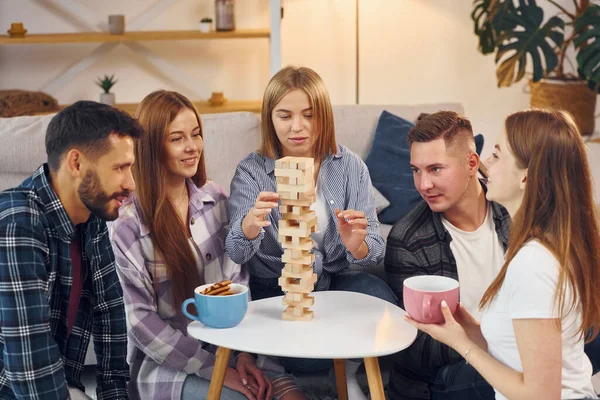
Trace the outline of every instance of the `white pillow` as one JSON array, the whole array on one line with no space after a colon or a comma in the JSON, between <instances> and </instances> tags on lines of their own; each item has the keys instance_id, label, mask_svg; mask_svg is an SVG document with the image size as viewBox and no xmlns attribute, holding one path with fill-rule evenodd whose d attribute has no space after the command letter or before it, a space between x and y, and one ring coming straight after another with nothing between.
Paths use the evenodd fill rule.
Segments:
<instances>
[{"instance_id":1,"label":"white pillow","mask_svg":"<svg viewBox=\"0 0 600 400\"><path fill-rule=\"evenodd\" d=\"M377 215L390 205L390 203L372 184L371 186L371 195L372 195L375 202L375 204Z\"/></svg>"}]
</instances>

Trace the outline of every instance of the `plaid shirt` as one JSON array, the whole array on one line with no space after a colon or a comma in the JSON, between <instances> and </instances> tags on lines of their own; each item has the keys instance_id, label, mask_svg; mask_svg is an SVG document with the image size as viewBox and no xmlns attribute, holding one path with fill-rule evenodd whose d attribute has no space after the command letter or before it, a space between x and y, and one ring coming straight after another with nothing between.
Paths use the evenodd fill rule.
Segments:
<instances>
[{"instance_id":1,"label":"plaid shirt","mask_svg":"<svg viewBox=\"0 0 600 400\"><path fill-rule=\"evenodd\" d=\"M126 358L126 329L121 287L119 283L105 221L92 214L81 230L83 289L76 320L70 336L67 332L67 313L72 281L71 271L70 246L76 231L65 209L50 185L48 168L46 163L18 187L0 193L0 399L69 399L68 385L84 390L80 379L92 331L97 359L98 400L115 399L128 399L126 384L129 374Z\"/></svg>"},{"instance_id":2,"label":"plaid shirt","mask_svg":"<svg viewBox=\"0 0 600 400\"><path fill-rule=\"evenodd\" d=\"M119 210L119 218L109 226L116 259L118 273L123 287L129 338L128 359L133 375L129 386L131 399L158 400L180 398L183 384L188 375L194 374L210 380L215 360L215 348L187 335L187 326L191 321L183 315L180 308L173 306L171 277L163 260L155 254L149 227L143 221L135 194ZM188 180L188 188L190 196L189 209L189 228L198 256L198 268L203 282L212 283L227 279L246 285L248 281L248 273L226 255L224 243L229 223L226 207L227 198L220 186L213 182L209 182L200 188Z\"/></svg>"},{"instance_id":3,"label":"plaid shirt","mask_svg":"<svg viewBox=\"0 0 600 400\"><path fill-rule=\"evenodd\" d=\"M440 213L432 212L426 202L422 201L407 215L394 225L388 237L385 258L385 268L389 284L399 300L399 304L403 309L403 283L406 278L419 275L438 275L450 277L458 280L457 263L450 246L452 238L443 225ZM395 364L390 376L387 396L391 399L413 398L420 399L429 399L429 374L438 367L459 361L463 358L451 348L433 339L429 335L419 332L416 340L409 348L397 354ZM490 202L496 232L506 251L509 235L510 217L505 208L494 202Z\"/></svg>"}]
</instances>

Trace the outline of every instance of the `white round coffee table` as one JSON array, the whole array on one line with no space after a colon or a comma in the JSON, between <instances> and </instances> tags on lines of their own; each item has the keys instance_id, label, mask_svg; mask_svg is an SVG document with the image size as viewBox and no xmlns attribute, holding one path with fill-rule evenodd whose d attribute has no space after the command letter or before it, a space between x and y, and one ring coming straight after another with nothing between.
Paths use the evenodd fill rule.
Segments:
<instances>
[{"instance_id":1,"label":"white round coffee table","mask_svg":"<svg viewBox=\"0 0 600 400\"><path fill-rule=\"evenodd\" d=\"M313 308L314 318L311 322L288 321L283 320L281 314L285 307L282 303L282 296L250 302L247 314L242 322L236 327L227 329L215 329L207 327L199 322L192 322L188 327L189 335L207 343L219 346L216 363L211 381L208 400L219 400L231 349L265 355L303 358L334 359L339 400L347 399L347 393L344 366L344 359L364 358L366 371L372 400L384 400L383 386L377 357L392 354L407 348L416 338L417 330L402 319L406 313L400 308L381 299L360 293L340 291L312 292L315 299Z\"/></svg>"}]
</instances>

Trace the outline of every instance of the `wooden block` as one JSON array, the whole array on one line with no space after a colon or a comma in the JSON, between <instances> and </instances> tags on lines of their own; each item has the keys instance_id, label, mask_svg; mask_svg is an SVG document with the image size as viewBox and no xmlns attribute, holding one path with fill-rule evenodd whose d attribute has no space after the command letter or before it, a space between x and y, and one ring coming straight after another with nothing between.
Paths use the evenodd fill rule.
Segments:
<instances>
[{"instance_id":1,"label":"wooden block","mask_svg":"<svg viewBox=\"0 0 600 400\"><path fill-rule=\"evenodd\" d=\"M282 258L282 262L295 264L312 265L315 260L315 255L307 251L306 254L302 254L298 257L294 257L292 253L294 251L299 251L297 250L285 249Z\"/></svg>"},{"instance_id":2,"label":"wooden block","mask_svg":"<svg viewBox=\"0 0 600 400\"><path fill-rule=\"evenodd\" d=\"M274 171L274 174L277 178L278 176L283 177L295 177L300 179L304 179L305 178L307 174L305 171L294 169L288 169L290 168L285 169L276 167Z\"/></svg>"},{"instance_id":3,"label":"wooden block","mask_svg":"<svg viewBox=\"0 0 600 400\"><path fill-rule=\"evenodd\" d=\"M313 298L301 293L295 293L289 292L284 295L283 301L287 301L296 303L301 302L306 298ZM314 302L314 297L313 300Z\"/></svg>"},{"instance_id":4,"label":"wooden block","mask_svg":"<svg viewBox=\"0 0 600 400\"><path fill-rule=\"evenodd\" d=\"M282 300L282 304L294 307L298 307L307 308L314 306L314 297L303 294L296 294L288 293ZM296 295L300 298L298 300L294 300L291 295Z\"/></svg>"},{"instance_id":5,"label":"wooden block","mask_svg":"<svg viewBox=\"0 0 600 400\"><path fill-rule=\"evenodd\" d=\"M299 225L300 229L308 229L313 227L317 225L318 222L316 217L311 219L300 220Z\"/></svg>"},{"instance_id":6,"label":"wooden block","mask_svg":"<svg viewBox=\"0 0 600 400\"><path fill-rule=\"evenodd\" d=\"M281 192L278 190L279 196L280 194L280 199L285 200L298 201L300 197L300 193L296 192Z\"/></svg>"},{"instance_id":7,"label":"wooden block","mask_svg":"<svg viewBox=\"0 0 600 400\"><path fill-rule=\"evenodd\" d=\"M290 315L284 310L282 314L282 318L285 320L292 321L297 321L308 322L312 320L314 316L313 317L313 312L310 310L306 310L304 311L304 315L300 317L295 317Z\"/></svg>"},{"instance_id":8,"label":"wooden block","mask_svg":"<svg viewBox=\"0 0 600 400\"><path fill-rule=\"evenodd\" d=\"M296 177L287 177L287 182L284 183L295 186L298 185L298 178Z\"/></svg>"},{"instance_id":9,"label":"wooden block","mask_svg":"<svg viewBox=\"0 0 600 400\"><path fill-rule=\"evenodd\" d=\"M305 279L287 278L283 276L279 278L278 282L284 292L309 293L314 290L314 285L317 279L316 274L312 274L311 278Z\"/></svg>"},{"instance_id":10,"label":"wooden block","mask_svg":"<svg viewBox=\"0 0 600 400\"><path fill-rule=\"evenodd\" d=\"M311 229L302 229L298 228L289 228L279 229L279 234L282 235L287 236L291 236L292 238L297 237L302 238L306 238L310 237L311 233ZM280 222L282 221L281 219ZM299 239L298 242L299 244Z\"/></svg>"},{"instance_id":11,"label":"wooden block","mask_svg":"<svg viewBox=\"0 0 600 400\"><path fill-rule=\"evenodd\" d=\"M311 158L302 158L298 157L295 161L297 165L297 169L300 170L305 170L309 168L314 168L314 160Z\"/></svg>"},{"instance_id":12,"label":"wooden block","mask_svg":"<svg viewBox=\"0 0 600 400\"><path fill-rule=\"evenodd\" d=\"M314 247L314 243L311 239L307 238L294 237L292 236L279 235L279 241L283 249L306 250L310 250Z\"/></svg>"},{"instance_id":13,"label":"wooden block","mask_svg":"<svg viewBox=\"0 0 600 400\"><path fill-rule=\"evenodd\" d=\"M289 312L290 308L291 308L291 314L295 317L301 317L304 313L304 309L303 307L289 307L287 309L289 314Z\"/></svg>"},{"instance_id":14,"label":"wooden block","mask_svg":"<svg viewBox=\"0 0 600 400\"><path fill-rule=\"evenodd\" d=\"M281 192L299 193L303 193L309 195L313 194L314 192L314 187L315 186L306 184L300 185L294 185L278 184L277 186L277 190L278 192L283 191Z\"/></svg>"},{"instance_id":15,"label":"wooden block","mask_svg":"<svg viewBox=\"0 0 600 400\"><path fill-rule=\"evenodd\" d=\"M299 223L297 220L291 219L280 219L279 222L279 229L293 228L297 228L299 227ZM309 227L305 228L303 229L309 229L307 228Z\"/></svg>"},{"instance_id":16,"label":"wooden block","mask_svg":"<svg viewBox=\"0 0 600 400\"><path fill-rule=\"evenodd\" d=\"M304 207L298 206L292 206L292 214L299 215L300 215Z\"/></svg>"},{"instance_id":17,"label":"wooden block","mask_svg":"<svg viewBox=\"0 0 600 400\"><path fill-rule=\"evenodd\" d=\"M315 197L314 195L306 197L307 196L301 196L300 195L299 200L288 199L286 198L282 198L280 193L280 199L281 197L280 203L282 204L296 206L303 206L308 207L313 203L315 202Z\"/></svg>"},{"instance_id":18,"label":"wooden block","mask_svg":"<svg viewBox=\"0 0 600 400\"><path fill-rule=\"evenodd\" d=\"M282 248L286 249L303 250L311 250L314 246L314 242L310 239L304 239L296 237L297 240L298 238L298 243L296 244L291 240L285 240L285 236L284 235L284 240L282 240L280 235L280 240L279 240L282 246Z\"/></svg>"},{"instance_id":19,"label":"wooden block","mask_svg":"<svg viewBox=\"0 0 600 400\"><path fill-rule=\"evenodd\" d=\"M298 214L288 213L282 214L282 219L293 221L297 221L298 222L298 226L300 226L300 222L302 222L309 221L314 219L316 221L315 224L318 222L317 217L315 212L311 211L312 212L296 215Z\"/></svg>"},{"instance_id":20,"label":"wooden block","mask_svg":"<svg viewBox=\"0 0 600 400\"><path fill-rule=\"evenodd\" d=\"M295 249L290 249L291 255L294 259L308 256L312 253L310 251Z\"/></svg>"},{"instance_id":21,"label":"wooden block","mask_svg":"<svg viewBox=\"0 0 600 400\"><path fill-rule=\"evenodd\" d=\"M293 209L293 206L285 205L286 204L282 204L280 205L279 206L279 210L282 215L282 216L290 212L291 211L290 209L294 210ZM287 219L286 217L285 219Z\"/></svg>"},{"instance_id":22,"label":"wooden block","mask_svg":"<svg viewBox=\"0 0 600 400\"><path fill-rule=\"evenodd\" d=\"M314 273L311 267L298 264L289 264L288 262L282 270L281 276L286 278L303 279L310 279Z\"/></svg>"}]
</instances>

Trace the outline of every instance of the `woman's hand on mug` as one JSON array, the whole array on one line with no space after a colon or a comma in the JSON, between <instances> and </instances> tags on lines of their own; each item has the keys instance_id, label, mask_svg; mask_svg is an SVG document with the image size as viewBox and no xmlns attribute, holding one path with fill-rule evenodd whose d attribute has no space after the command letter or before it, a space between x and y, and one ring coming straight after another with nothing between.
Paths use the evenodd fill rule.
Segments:
<instances>
[{"instance_id":1,"label":"woman's hand on mug","mask_svg":"<svg viewBox=\"0 0 600 400\"><path fill-rule=\"evenodd\" d=\"M251 208L245 217L242 222L242 230L247 239L252 240L256 238L260 232L260 229L270 225L270 221L266 220L266 216L271 213L272 209L278 206L279 196L276 192L260 192L255 202L254 207Z\"/></svg>"},{"instance_id":2,"label":"woman's hand on mug","mask_svg":"<svg viewBox=\"0 0 600 400\"><path fill-rule=\"evenodd\" d=\"M336 208L335 212L338 224L338 231L343 242L346 247L356 259L363 259L368 253L368 247L365 241L367 234L368 221L365 217L364 211L348 210L341 211Z\"/></svg>"},{"instance_id":3,"label":"woman's hand on mug","mask_svg":"<svg viewBox=\"0 0 600 400\"><path fill-rule=\"evenodd\" d=\"M470 339L465 330L461 325L454 317L445 301L442 301L441 307L445 322L440 324L426 324L417 322L408 315L403 316L405 320L416 328L428 334L434 339L447 345L459 352L465 347L469 347L469 344L473 345L476 343Z\"/></svg>"}]
</instances>

